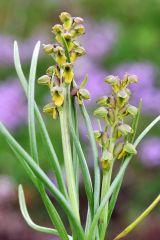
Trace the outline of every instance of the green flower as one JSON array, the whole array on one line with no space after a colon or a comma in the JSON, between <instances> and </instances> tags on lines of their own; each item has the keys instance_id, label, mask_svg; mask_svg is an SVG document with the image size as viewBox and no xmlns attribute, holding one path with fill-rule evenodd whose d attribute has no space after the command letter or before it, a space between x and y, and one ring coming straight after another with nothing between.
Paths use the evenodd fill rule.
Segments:
<instances>
[{"instance_id":1,"label":"green flower","mask_svg":"<svg viewBox=\"0 0 160 240\"><path fill-rule=\"evenodd\" d=\"M63 24L63 26L65 30L69 30L71 28L73 20L70 14L66 12L62 12L59 17L60 17L60 19Z\"/></svg>"},{"instance_id":2,"label":"green flower","mask_svg":"<svg viewBox=\"0 0 160 240\"><path fill-rule=\"evenodd\" d=\"M45 113L51 113L54 120L55 118L56 120L58 113L58 112L57 108L53 102L50 103L44 106L43 111Z\"/></svg>"},{"instance_id":3,"label":"green flower","mask_svg":"<svg viewBox=\"0 0 160 240\"><path fill-rule=\"evenodd\" d=\"M70 84L72 82L74 75L72 68L72 64L71 63L67 63L63 65L64 70L63 71L63 75L64 81L66 84Z\"/></svg>"},{"instance_id":4,"label":"green flower","mask_svg":"<svg viewBox=\"0 0 160 240\"><path fill-rule=\"evenodd\" d=\"M129 125L125 124L120 124L122 125L118 126L118 130L120 134L120 135L125 136L131 133L133 133L133 130Z\"/></svg>"},{"instance_id":5,"label":"green flower","mask_svg":"<svg viewBox=\"0 0 160 240\"><path fill-rule=\"evenodd\" d=\"M57 87L54 87L51 89L52 99L55 105L58 107L62 106L64 101L63 90L61 87L55 86Z\"/></svg>"},{"instance_id":6,"label":"green flower","mask_svg":"<svg viewBox=\"0 0 160 240\"><path fill-rule=\"evenodd\" d=\"M134 118L137 114L138 110L135 106L129 105L127 108L127 112L133 116Z\"/></svg>"},{"instance_id":7,"label":"green flower","mask_svg":"<svg viewBox=\"0 0 160 240\"><path fill-rule=\"evenodd\" d=\"M113 154L108 151L109 150L104 150L102 154L101 162L103 170L108 171L110 169L111 163L113 160Z\"/></svg>"},{"instance_id":8,"label":"green flower","mask_svg":"<svg viewBox=\"0 0 160 240\"><path fill-rule=\"evenodd\" d=\"M78 103L81 104L82 104L83 101L81 100L90 100L90 94L88 90L83 88L81 88L77 91Z\"/></svg>"},{"instance_id":9,"label":"green flower","mask_svg":"<svg viewBox=\"0 0 160 240\"><path fill-rule=\"evenodd\" d=\"M65 53L63 48L59 46L57 46L55 50L55 59L57 63L61 66L66 62L66 58Z\"/></svg>"},{"instance_id":10,"label":"green flower","mask_svg":"<svg viewBox=\"0 0 160 240\"><path fill-rule=\"evenodd\" d=\"M130 154L134 154L133 155L137 154L137 150L135 148L133 144L127 142L124 146L124 151Z\"/></svg>"},{"instance_id":11,"label":"green flower","mask_svg":"<svg viewBox=\"0 0 160 240\"><path fill-rule=\"evenodd\" d=\"M102 118L106 119L107 118L107 114L108 112L106 108L104 107L101 107L97 108L94 112L94 116L99 117L97 118Z\"/></svg>"},{"instance_id":12,"label":"green flower","mask_svg":"<svg viewBox=\"0 0 160 240\"><path fill-rule=\"evenodd\" d=\"M44 75L39 78L38 79L38 84L43 85L48 85L49 87L51 79L50 78L48 75Z\"/></svg>"},{"instance_id":13,"label":"green flower","mask_svg":"<svg viewBox=\"0 0 160 240\"><path fill-rule=\"evenodd\" d=\"M48 45L43 44L43 49L46 54L52 54L53 52L53 48L54 50L53 45L54 44L46 44Z\"/></svg>"},{"instance_id":14,"label":"green flower","mask_svg":"<svg viewBox=\"0 0 160 240\"><path fill-rule=\"evenodd\" d=\"M81 35L85 34L85 27L81 24L76 26L75 26L73 30L70 31L72 32L70 32L72 36L73 40L74 39Z\"/></svg>"}]
</instances>

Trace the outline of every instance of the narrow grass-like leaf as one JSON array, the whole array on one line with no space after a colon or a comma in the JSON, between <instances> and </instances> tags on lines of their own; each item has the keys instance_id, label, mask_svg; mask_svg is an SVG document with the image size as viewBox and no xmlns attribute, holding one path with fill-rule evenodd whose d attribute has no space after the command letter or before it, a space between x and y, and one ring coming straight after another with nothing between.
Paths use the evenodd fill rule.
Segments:
<instances>
[{"instance_id":1,"label":"narrow grass-like leaf","mask_svg":"<svg viewBox=\"0 0 160 240\"><path fill-rule=\"evenodd\" d=\"M119 193L122 183L123 179L122 177L114 191L113 192L111 199L109 203L108 219L108 224L109 224L113 211L115 207L115 206Z\"/></svg>"},{"instance_id":2,"label":"narrow grass-like leaf","mask_svg":"<svg viewBox=\"0 0 160 240\"><path fill-rule=\"evenodd\" d=\"M100 180L101 182L100 175L100 170L99 161L98 152L95 139L91 122L89 116L85 107L83 103L80 107L82 114L84 118L87 129L90 142L93 154L94 166L94 211L96 212L97 209L99 205L100 191Z\"/></svg>"},{"instance_id":3,"label":"narrow grass-like leaf","mask_svg":"<svg viewBox=\"0 0 160 240\"><path fill-rule=\"evenodd\" d=\"M79 160L76 149L73 141L72 146L73 144L72 148L73 162L73 167L75 175L75 183L77 192L77 196L79 200ZM75 132L78 139L79 140L78 124L77 111L76 106L75 99L71 99L72 109L71 107L72 111L72 116Z\"/></svg>"},{"instance_id":4,"label":"narrow grass-like leaf","mask_svg":"<svg viewBox=\"0 0 160 240\"><path fill-rule=\"evenodd\" d=\"M1 122L0 124L0 131L3 136L15 150L26 162L32 170L33 172L43 183L53 195L64 210L66 214L69 218L75 229L75 231L77 231L78 236L83 240L85 239L84 234L84 232L79 222L73 212L70 205L62 194L55 186L48 177L42 170L34 161L30 156L17 142L11 135Z\"/></svg>"},{"instance_id":5,"label":"narrow grass-like leaf","mask_svg":"<svg viewBox=\"0 0 160 240\"><path fill-rule=\"evenodd\" d=\"M99 220L99 218L103 210L103 209L111 196L113 192L116 188L123 177L126 169L132 158L132 156L128 156L125 160L118 173L111 185L108 191L101 202L99 207L95 215L91 225L87 239L87 240L91 240L98 222ZM134 144L134 145L136 148L139 143L144 137L155 125L156 124L160 121L160 116L159 116L151 122L139 136L136 140Z\"/></svg>"},{"instance_id":6,"label":"narrow grass-like leaf","mask_svg":"<svg viewBox=\"0 0 160 240\"><path fill-rule=\"evenodd\" d=\"M73 212L74 212L79 220L80 220L79 211L79 203L77 199L77 194L75 182L75 177L73 167L73 163L71 147L70 134L69 130L68 115L70 114L70 110L68 100L68 92L70 92L70 87L68 86L63 92L64 97L64 101L63 108L59 112L60 123L62 140L63 152L64 158L64 162L66 177L67 184L68 190L69 199L72 207Z\"/></svg>"},{"instance_id":7,"label":"narrow grass-like leaf","mask_svg":"<svg viewBox=\"0 0 160 240\"><path fill-rule=\"evenodd\" d=\"M48 133L42 117L40 112L36 104L36 102L34 105L36 118L41 132L42 138L44 142L44 147L46 150L51 161L51 166L55 174L58 185L61 192L67 197L67 193L66 188L64 183L60 166L58 158L54 149ZM18 45L17 46L17 42L15 42L14 45L14 60L15 68L21 84L25 93L28 99L28 84L23 72L20 61Z\"/></svg>"},{"instance_id":8,"label":"narrow grass-like leaf","mask_svg":"<svg viewBox=\"0 0 160 240\"><path fill-rule=\"evenodd\" d=\"M39 50L40 46L40 42L39 41L36 45L34 50L32 59L31 64L29 79L28 96L28 123L29 129L30 145L32 158L36 161L39 166L38 152L37 148L36 135L35 125L34 110L34 102L35 86L36 72L38 57ZM38 189L40 193L42 199L53 224L54 224L58 232L61 239L68 240L67 232L66 231L62 221L58 213L46 193L45 189L43 185L39 179L37 179L38 185Z\"/></svg>"},{"instance_id":9,"label":"narrow grass-like leaf","mask_svg":"<svg viewBox=\"0 0 160 240\"><path fill-rule=\"evenodd\" d=\"M89 171L84 154L79 141L74 130L73 125L72 127L72 122L71 117L68 122L69 122L69 127L73 141L75 145L78 155L81 168L84 181L85 188L87 196L89 203L90 208L92 217L93 217L93 192L92 183Z\"/></svg>"},{"instance_id":10,"label":"narrow grass-like leaf","mask_svg":"<svg viewBox=\"0 0 160 240\"><path fill-rule=\"evenodd\" d=\"M38 57L40 46L40 42L37 42L37 43L33 52L33 54L31 64L29 77L28 98L28 120L29 134L30 144L31 154L34 160L38 163L39 163L38 159L38 155L36 139L35 123L34 114L34 98L35 90L34 92L35 87L36 71L37 67Z\"/></svg>"},{"instance_id":11,"label":"narrow grass-like leaf","mask_svg":"<svg viewBox=\"0 0 160 240\"><path fill-rule=\"evenodd\" d=\"M35 230L41 232L51 234L58 235L58 231L54 229L43 227L38 225L34 223L30 217L27 209L26 204L24 193L22 186L23 185L19 185L18 192L19 201L21 212L28 225Z\"/></svg>"},{"instance_id":12,"label":"narrow grass-like leaf","mask_svg":"<svg viewBox=\"0 0 160 240\"><path fill-rule=\"evenodd\" d=\"M133 231L136 226L143 221L143 219L147 217L152 210L160 203L160 195L158 195L158 196L145 211L132 223L126 228L115 238L114 239L114 240L118 240L123 238L128 235L131 231Z\"/></svg>"}]
</instances>

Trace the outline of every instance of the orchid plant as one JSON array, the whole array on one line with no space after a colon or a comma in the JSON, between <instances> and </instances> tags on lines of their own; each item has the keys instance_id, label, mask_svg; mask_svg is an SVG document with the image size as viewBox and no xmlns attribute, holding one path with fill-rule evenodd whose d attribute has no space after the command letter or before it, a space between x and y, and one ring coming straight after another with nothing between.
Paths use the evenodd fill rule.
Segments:
<instances>
[{"instance_id":1,"label":"orchid plant","mask_svg":"<svg viewBox=\"0 0 160 240\"><path fill-rule=\"evenodd\" d=\"M20 60L18 46L16 42L14 44L14 57L15 67L23 89L28 100L28 124L30 147L30 153L27 153L21 145L15 140L2 123L0 123L0 130L1 134L7 141L13 152L28 174L40 195L47 211L54 228L43 227L36 224L31 219L27 209L23 188L19 185L19 201L22 214L24 218L30 227L36 230L47 234L56 235L63 240L102 240L107 239L107 231L122 183L126 169L132 158L137 152L136 147L145 136L160 120L160 116L153 120L135 140L136 133L141 109L141 99L138 107L131 105L130 100L132 94L129 88L129 84L136 84L138 81L138 76L125 73L122 79L111 75L105 78L105 83L111 87L112 91L110 96L103 96L97 100L98 107L93 114L97 119L98 125L98 129L94 131L92 125L90 118L85 106L84 102L90 99L90 94L86 87L88 79L87 75L80 85L77 85L74 73L74 66L76 59L87 53L77 40L77 38L85 33L85 28L83 24L83 19L79 17L72 17L68 12L62 12L60 15L61 24L57 24L53 26L52 31L55 36L56 43L43 45L44 52L52 58L52 65L48 67L45 74L38 79L38 83L48 87L50 94L50 102L43 108L43 112L51 115L52 118L60 121L63 154L64 158L64 166L61 166L39 109L34 99L35 91L36 71L40 46L40 41L36 45L32 57L29 78L28 82L22 70ZM77 113L78 107L84 119L92 153L94 169L94 180L92 180L84 152L79 138L78 121ZM40 158L38 151L36 136L36 128L37 124L41 132L44 149L47 151L50 162L50 166L55 176L57 183L57 187L40 167ZM160 195L159 195L146 210L132 223L113 240L121 239L130 233L153 209L160 201ZM80 214L81 204L79 201L79 173L81 169L88 205L88 210L86 216L86 222L82 223ZM68 218L68 223L64 223L62 218L47 194L48 191L52 194ZM116 162L120 162L120 166L116 176L114 178L112 173ZM63 178L63 171L65 171L66 183Z\"/></svg>"}]
</instances>

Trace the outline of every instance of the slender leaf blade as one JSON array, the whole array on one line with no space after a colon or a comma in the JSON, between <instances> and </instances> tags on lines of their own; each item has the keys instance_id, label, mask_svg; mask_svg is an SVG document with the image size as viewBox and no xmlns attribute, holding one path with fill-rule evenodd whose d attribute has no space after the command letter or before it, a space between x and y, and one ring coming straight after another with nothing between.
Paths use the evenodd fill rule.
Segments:
<instances>
[{"instance_id":1,"label":"slender leaf blade","mask_svg":"<svg viewBox=\"0 0 160 240\"><path fill-rule=\"evenodd\" d=\"M27 209L24 193L23 189L21 185L19 185L18 192L19 201L20 207L21 212L28 225L35 230L41 232L50 234L59 235L57 230L53 229L40 226L34 223L30 217Z\"/></svg>"},{"instance_id":2,"label":"slender leaf blade","mask_svg":"<svg viewBox=\"0 0 160 240\"><path fill-rule=\"evenodd\" d=\"M36 117L41 132L42 138L44 141L44 147L46 150L51 161L51 166L55 174L60 191L67 197L67 193L66 188L64 183L62 174L58 158L54 149L47 130L40 112L36 104L36 102L34 105ZM17 42L15 40L14 45L14 60L15 68L21 84L25 93L28 99L28 84L23 72L21 65L19 54L19 51Z\"/></svg>"},{"instance_id":3,"label":"slender leaf blade","mask_svg":"<svg viewBox=\"0 0 160 240\"><path fill-rule=\"evenodd\" d=\"M69 218L78 234L82 240L84 240L84 232L81 225L72 211L70 204L67 201L62 194L55 186L47 176L42 170L26 152L17 142L11 135L1 122L0 124L0 131L3 136L15 150L26 162L29 165L33 172L43 183L53 195L64 210L66 214Z\"/></svg>"}]
</instances>

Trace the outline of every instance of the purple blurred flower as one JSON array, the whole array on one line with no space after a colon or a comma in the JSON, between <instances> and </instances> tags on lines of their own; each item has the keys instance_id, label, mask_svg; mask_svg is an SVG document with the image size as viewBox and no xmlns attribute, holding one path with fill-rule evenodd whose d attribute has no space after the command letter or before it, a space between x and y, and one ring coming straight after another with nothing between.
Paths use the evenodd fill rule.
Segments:
<instances>
[{"instance_id":1,"label":"purple blurred flower","mask_svg":"<svg viewBox=\"0 0 160 240\"><path fill-rule=\"evenodd\" d=\"M158 91L154 85L156 77L156 70L154 65L148 62L141 62L139 63L128 63L119 65L113 72L114 74L120 76L121 78L124 74L126 72L130 74L135 74L139 77L139 81L138 85L134 84L130 86L131 89L133 93L134 99L134 103L138 104L140 98L142 98L143 102L143 107L142 109L145 113L154 114L160 113L160 104L159 106L160 98L160 88Z\"/></svg>"},{"instance_id":2,"label":"purple blurred flower","mask_svg":"<svg viewBox=\"0 0 160 240\"><path fill-rule=\"evenodd\" d=\"M16 127L23 122L26 121L27 114L27 110L25 101L23 93L20 86L18 82L18 80L10 80L10 79L2 83L0 83L0 94L1 98L0 103L0 121L6 125L7 127L12 129Z\"/></svg>"},{"instance_id":3,"label":"purple blurred flower","mask_svg":"<svg viewBox=\"0 0 160 240\"><path fill-rule=\"evenodd\" d=\"M160 138L156 137L152 137L145 140L144 140L140 146L139 151L139 153L141 160L145 166L150 167L155 167L160 166Z\"/></svg>"},{"instance_id":4,"label":"purple blurred flower","mask_svg":"<svg viewBox=\"0 0 160 240\"><path fill-rule=\"evenodd\" d=\"M118 29L117 24L116 24L112 22L101 22L97 23L93 21L89 20L85 23L86 33L80 40L80 41L84 47L87 51L87 55L93 60L97 61L101 60L103 56L109 52L113 47L117 40L117 35Z\"/></svg>"},{"instance_id":5,"label":"purple blurred flower","mask_svg":"<svg viewBox=\"0 0 160 240\"><path fill-rule=\"evenodd\" d=\"M13 36L7 35L0 35L0 67L8 67L9 65L13 65L13 48L14 40L18 38ZM40 38L41 42L46 42L47 40L47 38L45 34L43 36L42 34L37 32L36 34L25 40L17 40L19 47L21 60L22 62L23 63L31 59L33 49L36 43Z\"/></svg>"}]
</instances>

